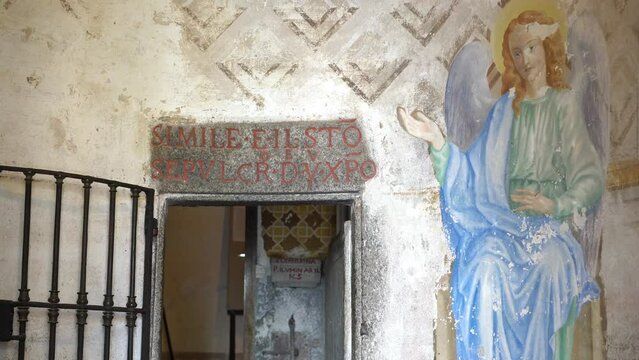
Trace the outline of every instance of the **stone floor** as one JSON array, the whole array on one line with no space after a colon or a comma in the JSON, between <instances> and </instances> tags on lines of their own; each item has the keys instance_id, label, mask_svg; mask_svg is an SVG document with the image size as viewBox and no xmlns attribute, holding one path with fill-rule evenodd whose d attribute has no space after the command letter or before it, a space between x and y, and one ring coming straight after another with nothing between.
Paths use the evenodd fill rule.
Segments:
<instances>
[{"instance_id":1,"label":"stone floor","mask_svg":"<svg viewBox=\"0 0 639 360\"><path fill-rule=\"evenodd\" d=\"M175 353L173 359L171 357L169 353L163 353L161 359L163 360L228 360L229 358L227 354L215 353ZM236 354L235 360L243 360L243 354Z\"/></svg>"}]
</instances>

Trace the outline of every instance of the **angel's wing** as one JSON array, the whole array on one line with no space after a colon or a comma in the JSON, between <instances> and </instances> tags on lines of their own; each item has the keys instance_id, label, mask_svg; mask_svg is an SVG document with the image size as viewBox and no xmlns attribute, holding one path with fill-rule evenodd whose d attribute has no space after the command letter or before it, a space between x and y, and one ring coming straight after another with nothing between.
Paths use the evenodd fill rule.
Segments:
<instances>
[{"instance_id":1,"label":"angel's wing","mask_svg":"<svg viewBox=\"0 0 639 360\"><path fill-rule=\"evenodd\" d=\"M463 150L470 146L481 130L485 118L490 108L496 99L491 95L487 79L487 72L492 62L488 46L481 42L471 42L463 47L456 55L452 63L448 77L445 95L445 115L448 139Z\"/></svg>"},{"instance_id":2,"label":"angel's wing","mask_svg":"<svg viewBox=\"0 0 639 360\"><path fill-rule=\"evenodd\" d=\"M597 20L590 16L580 16L570 27L568 38L568 51L570 55L571 70L570 83L581 105L583 115L592 142L599 153L605 172L607 168L609 144L608 130L610 102L609 97L610 91L609 68L606 44L603 32L597 24ZM588 211L585 222L577 226L577 237L583 248L586 262L591 275L596 276L599 269L599 254L603 221L602 208L601 204Z\"/></svg>"}]
</instances>

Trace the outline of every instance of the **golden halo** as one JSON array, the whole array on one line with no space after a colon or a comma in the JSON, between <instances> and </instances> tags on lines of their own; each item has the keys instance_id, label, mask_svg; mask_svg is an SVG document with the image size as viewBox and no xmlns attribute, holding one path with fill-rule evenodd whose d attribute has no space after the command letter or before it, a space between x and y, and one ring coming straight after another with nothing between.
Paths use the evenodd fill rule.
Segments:
<instances>
[{"instance_id":1,"label":"golden halo","mask_svg":"<svg viewBox=\"0 0 639 360\"><path fill-rule=\"evenodd\" d=\"M502 44L504 35L509 23L523 12L531 10L539 11L551 17L560 24L560 31L564 42L567 37L568 26L566 14L558 8L556 0L510 0L507 4L499 13L495 19L493 28L491 32L491 46L493 53L494 62L499 72L503 75L505 68L504 61L502 55Z\"/></svg>"}]
</instances>

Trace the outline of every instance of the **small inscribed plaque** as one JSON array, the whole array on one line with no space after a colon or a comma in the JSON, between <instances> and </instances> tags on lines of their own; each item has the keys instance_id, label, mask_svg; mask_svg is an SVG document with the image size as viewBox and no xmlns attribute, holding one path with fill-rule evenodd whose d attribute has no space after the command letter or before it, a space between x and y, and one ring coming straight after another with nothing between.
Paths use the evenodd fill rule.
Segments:
<instances>
[{"instance_id":1,"label":"small inscribed plaque","mask_svg":"<svg viewBox=\"0 0 639 360\"><path fill-rule=\"evenodd\" d=\"M359 191L364 183L377 175L377 165L369 156L364 135L354 118L334 121L274 123L219 123L194 125L156 124L151 129L151 149L152 157L149 168L151 176L161 192L238 193L294 193Z\"/></svg>"},{"instance_id":2,"label":"small inscribed plaque","mask_svg":"<svg viewBox=\"0 0 639 360\"><path fill-rule=\"evenodd\" d=\"M271 269L272 281L275 286L284 287L314 287L320 284L321 278L321 260L307 259L281 259L271 258Z\"/></svg>"}]
</instances>

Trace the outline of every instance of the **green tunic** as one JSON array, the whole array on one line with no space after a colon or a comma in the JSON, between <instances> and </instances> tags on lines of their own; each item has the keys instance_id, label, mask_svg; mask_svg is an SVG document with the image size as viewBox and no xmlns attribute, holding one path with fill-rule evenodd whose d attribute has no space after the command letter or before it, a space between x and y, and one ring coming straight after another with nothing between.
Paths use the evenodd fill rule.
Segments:
<instances>
[{"instance_id":1,"label":"green tunic","mask_svg":"<svg viewBox=\"0 0 639 360\"><path fill-rule=\"evenodd\" d=\"M520 115L514 121L512 126L508 168L509 193L523 188L538 192L556 202L556 208L553 217L562 218L572 214L576 210L590 207L601 198L604 187L604 173L599 155L592 143L583 118L571 91L549 88L543 97L522 101ZM437 179L442 182L447 166L449 150L447 142L441 150L431 149L431 155ZM510 204L513 209L519 206L511 200Z\"/></svg>"}]
</instances>

